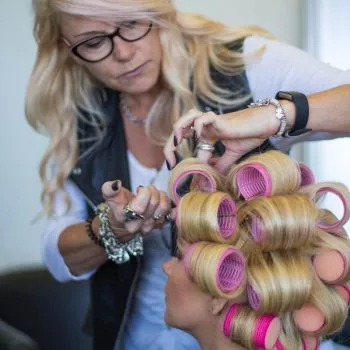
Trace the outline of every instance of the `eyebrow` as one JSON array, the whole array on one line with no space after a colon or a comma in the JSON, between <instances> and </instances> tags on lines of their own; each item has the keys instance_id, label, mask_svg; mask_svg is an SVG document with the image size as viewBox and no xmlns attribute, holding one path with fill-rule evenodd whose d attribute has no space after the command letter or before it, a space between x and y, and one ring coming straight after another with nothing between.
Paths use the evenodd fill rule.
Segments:
<instances>
[{"instance_id":1,"label":"eyebrow","mask_svg":"<svg viewBox=\"0 0 350 350\"><path fill-rule=\"evenodd\" d=\"M108 34L107 32L103 31L88 31L90 32L85 32L75 35L74 37L78 38L81 37L95 35L103 35Z\"/></svg>"}]
</instances>

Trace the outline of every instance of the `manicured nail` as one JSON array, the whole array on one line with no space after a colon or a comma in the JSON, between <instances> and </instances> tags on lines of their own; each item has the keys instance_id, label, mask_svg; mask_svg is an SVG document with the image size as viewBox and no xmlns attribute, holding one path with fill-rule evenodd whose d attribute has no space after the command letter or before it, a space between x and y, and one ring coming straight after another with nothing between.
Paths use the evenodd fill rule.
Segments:
<instances>
[{"instance_id":1,"label":"manicured nail","mask_svg":"<svg viewBox=\"0 0 350 350\"><path fill-rule=\"evenodd\" d=\"M177 138L174 134L174 137L173 142L175 147L177 147L178 143Z\"/></svg>"},{"instance_id":2,"label":"manicured nail","mask_svg":"<svg viewBox=\"0 0 350 350\"><path fill-rule=\"evenodd\" d=\"M174 150L174 155L176 160L176 164L179 164L183 159L176 150L175 152Z\"/></svg>"},{"instance_id":3,"label":"manicured nail","mask_svg":"<svg viewBox=\"0 0 350 350\"><path fill-rule=\"evenodd\" d=\"M171 169L169 162L166 160L166 165L169 172Z\"/></svg>"},{"instance_id":4,"label":"manicured nail","mask_svg":"<svg viewBox=\"0 0 350 350\"><path fill-rule=\"evenodd\" d=\"M119 190L121 187L121 182L120 180L116 180L116 181L112 183L111 187L114 192L120 191Z\"/></svg>"},{"instance_id":5,"label":"manicured nail","mask_svg":"<svg viewBox=\"0 0 350 350\"><path fill-rule=\"evenodd\" d=\"M176 208L177 207L176 203L171 200L170 199L170 204L172 209Z\"/></svg>"}]
</instances>

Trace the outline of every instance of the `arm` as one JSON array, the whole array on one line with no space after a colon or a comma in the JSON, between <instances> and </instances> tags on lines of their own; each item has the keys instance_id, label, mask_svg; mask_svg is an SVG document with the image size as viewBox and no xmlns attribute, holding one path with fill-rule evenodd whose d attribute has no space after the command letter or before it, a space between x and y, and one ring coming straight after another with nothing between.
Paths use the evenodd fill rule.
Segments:
<instances>
[{"instance_id":1,"label":"arm","mask_svg":"<svg viewBox=\"0 0 350 350\"><path fill-rule=\"evenodd\" d=\"M67 181L65 188L71 198L72 204L70 210L65 214L65 204L62 195L56 194L54 215L49 218L45 232L42 241L42 257L44 262L51 273L56 279L62 282L70 280L76 280L87 279L93 274L95 270L107 257L102 258L103 253L99 247L94 244L86 234L85 223L87 215L86 205L82 195L77 187L72 182ZM83 264L84 259L88 264L84 270ZM90 259L93 262L89 263Z\"/></svg>"},{"instance_id":2,"label":"arm","mask_svg":"<svg viewBox=\"0 0 350 350\"><path fill-rule=\"evenodd\" d=\"M279 90L302 92L308 96L310 105L310 117L308 127L314 131L300 136L288 138L270 139L276 146L285 150L297 142L328 139L349 135L349 118L347 114L350 78L350 71L343 71L317 60L302 50L275 40L270 40L259 37L249 37L244 44L244 53L252 52L265 45L266 49L264 53L258 60L247 67L247 76L254 100L269 97L274 97ZM287 118L291 126L294 121L294 113L293 106L286 105Z\"/></svg>"}]
</instances>

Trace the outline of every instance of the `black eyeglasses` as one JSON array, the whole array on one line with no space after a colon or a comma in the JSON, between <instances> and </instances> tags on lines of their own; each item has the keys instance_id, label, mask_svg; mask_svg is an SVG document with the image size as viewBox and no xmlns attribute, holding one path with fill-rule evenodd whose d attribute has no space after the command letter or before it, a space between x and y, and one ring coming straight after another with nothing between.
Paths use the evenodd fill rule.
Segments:
<instances>
[{"instance_id":1,"label":"black eyeglasses","mask_svg":"<svg viewBox=\"0 0 350 350\"><path fill-rule=\"evenodd\" d=\"M109 56L113 52L115 44L114 43L114 37L119 36L123 40L127 42L135 42L145 37L152 29L152 22L146 21L129 21L121 24L113 33L105 35L99 35L79 43L70 48L72 53L84 61L95 63L103 60Z\"/></svg>"}]
</instances>

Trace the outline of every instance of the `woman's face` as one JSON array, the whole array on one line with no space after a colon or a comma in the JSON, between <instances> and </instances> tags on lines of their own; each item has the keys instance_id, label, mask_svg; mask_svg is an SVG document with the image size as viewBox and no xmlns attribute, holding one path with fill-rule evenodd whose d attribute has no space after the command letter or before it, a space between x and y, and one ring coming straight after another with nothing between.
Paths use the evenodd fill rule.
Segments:
<instances>
[{"instance_id":1,"label":"woman's face","mask_svg":"<svg viewBox=\"0 0 350 350\"><path fill-rule=\"evenodd\" d=\"M132 42L126 42L118 36L114 36L114 49L112 53L102 61L94 63L84 61L71 53L76 62L82 65L98 80L107 86L118 91L133 94L144 93L155 87L159 83L161 67L162 53L158 29L153 26L150 32L144 37L139 40ZM113 24L81 17L63 14L61 22L62 34L65 41L69 46L73 46L85 40L99 36L113 33L120 24L117 23Z\"/></svg>"},{"instance_id":2,"label":"woman's face","mask_svg":"<svg viewBox=\"0 0 350 350\"><path fill-rule=\"evenodd\" d=\"M163 264L163 269L168 278L165 288L165 297L166 305L165 320L168 325L188 331L193 333L197 326L202 325L205 320L208 320L211 315L210 308L212 298L207 294L203 293L199 288L189 277L184 268L184 263L182 258L182 254L187 246L183 244L179 250L178 257L170 259Z\"/></svg>"}]
</instances>

